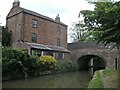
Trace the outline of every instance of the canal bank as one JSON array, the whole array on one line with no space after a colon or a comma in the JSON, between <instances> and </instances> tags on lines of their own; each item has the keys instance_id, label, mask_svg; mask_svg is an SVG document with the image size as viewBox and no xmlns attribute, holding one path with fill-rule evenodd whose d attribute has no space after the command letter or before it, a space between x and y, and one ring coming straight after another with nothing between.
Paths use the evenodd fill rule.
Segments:
<instances>
[{"instance_id":1,"label":"canal bank","mask_svg":"<svg viewBox=\"0 0 120 90\"><path fill-rule=\"evenodd\" d=\"M118 71L116 70L110 69L106 68L108 69L96 71L92 79L89 84L88 88L113 88L117 89L118 87Z\"/></svg>"},{"instance_id":2,"label":"canal bank","mask_svg":"<svg viewBox=\"0 0 120 90\"><path fill-rule=\"evenodd\" d=\"M75 71L77 70L76 66L77 67L76 63L71 60L57 60L53 57L49 55L39 56L41 57L37 56L34 56L30 55L25 51L14 49L9 47L5 47L4 49L3 47L2 54L2 78L3 82L5 80L9 80L18 79L27 78L36 77L48 74L60 73L67 72Z\"/></svg>"},{"instance_id":3,"label":"canal bank","mask_svg":"<svg viewBox=\"0 0 120 90\"><path fill-rule=\"evenodd\" d=\"M104 88L118 88L118 71L116 70L112 70L108 69L106 70L102 70L98 72L100 72L100 76L104 86Z\"/></svg>"}]
</instances>

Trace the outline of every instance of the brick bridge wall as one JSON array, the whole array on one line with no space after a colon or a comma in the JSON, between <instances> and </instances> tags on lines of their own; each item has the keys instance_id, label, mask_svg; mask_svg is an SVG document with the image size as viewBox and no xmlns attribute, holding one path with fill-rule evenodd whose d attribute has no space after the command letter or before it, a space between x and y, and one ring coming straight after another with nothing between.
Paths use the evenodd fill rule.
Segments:
<instances>
[{"instance_id":1,"label":"brick bridge wall","mask_svg":"<svg viewBox=\"0 0 120 90\"><path fill-rule=\"evenodd\" d=\"M80 48L81 47L77 48L79 47L73 48L72 48L68 45L70 47L68 47L71 52L70 57L70 58L76 62L77 62L77 60L81 57L85 55L95 55L105 59L107 63L107 66L110 68L114 68L115 66L115 58L119 59L118 58L118 51L116 50L109 51L111 50L106 48L101 48L97 47L97 48L93 46L94 47L91 47L87 48L89 47L84 48L86 47Z\"/></svg>"}]
</instances>

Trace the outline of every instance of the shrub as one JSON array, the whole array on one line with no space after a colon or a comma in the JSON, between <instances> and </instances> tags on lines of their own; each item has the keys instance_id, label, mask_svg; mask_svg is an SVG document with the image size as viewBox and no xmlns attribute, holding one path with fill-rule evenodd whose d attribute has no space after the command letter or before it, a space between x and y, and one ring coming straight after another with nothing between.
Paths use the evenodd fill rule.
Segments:
<instances>
[{"instance_id":1,"label":"shrub","mask_svg":"<svg viewBox=\"0 0 120 90\"><path fill-rule=\"evenodd\" d=\"M22 52L15 50L11 48L3 48L2 51L2 65L3 73L8 72L8 73L13 72L20 73L21 72L23 68L23 64L21 63L22 53Z\"/></svg>"},{"instance_id":2,"label":"shrub","mask_svg":"<svg viewBox=\"0 0 120 90\"><path fill-rule=\"evenodd\" d=\"M57 61L56 60L54 57L46 55L42 56L41 56L38 61L40 67L42 71L45 70L54 70L56 66Z\"/></svg>"},{"instance_id":3,"label":"shrub","mask_svg":"<svg viewBox=\"0 0 120 90\"><path fill-rule=\"evenodd\" d=\"M61 61L60 61L57 63L57 67L58 71L63 72L71 71L75 71L77 68L77 67L76 63L70 60L63 60Z\"/></svg>"},{"instance_id":4,"label":"shrub","mask_svg":"<svg viewBox=\"0 0 120 90\"><path fill-rule=\"evenodd\" d=\"M27 52L24 52L20 50L16 50L11 48L3 48L2 51L2 62L3 76L7 74L15 73L16 75L19 74L23 75L24 77L33 76L35 73L36 75L37 69L38 71L37 57L30 56Z\"/></svg>"}]
</instances>

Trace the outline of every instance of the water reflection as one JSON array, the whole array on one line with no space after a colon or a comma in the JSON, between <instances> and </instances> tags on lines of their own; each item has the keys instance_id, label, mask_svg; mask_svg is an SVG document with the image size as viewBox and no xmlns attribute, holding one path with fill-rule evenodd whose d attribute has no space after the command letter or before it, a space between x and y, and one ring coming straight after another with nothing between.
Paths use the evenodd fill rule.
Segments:
<instances>
[{"instance_id":1,"label":"water reflection","mask_svg":"<svg viewBox=\"0 0 120 90\"><path fill-rule=\"evenodd\" d=\"M78 71L76 72L72 72L66 73L56 74L43 76L35 78L32 78L24 80L20 80L4 81L3 84L3 88L83 88L87 87L89 82L91 79L91 78L88 72L86 71Z\"/></svg>"}]
</instances>

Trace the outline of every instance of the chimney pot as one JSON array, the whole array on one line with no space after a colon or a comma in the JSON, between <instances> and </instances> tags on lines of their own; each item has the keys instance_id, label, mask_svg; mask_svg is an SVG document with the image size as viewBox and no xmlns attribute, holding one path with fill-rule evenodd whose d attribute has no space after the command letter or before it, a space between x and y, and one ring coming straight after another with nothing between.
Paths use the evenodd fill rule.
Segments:
<instances>
[{"instance_id":1,"label":"chimney pot","mask_svg":"<svg viewBox=\"0 0 120 90\"><path fill-rule=\"evenodd\" d=\"M13 8L14 7L20 6L20 1L18 0L14 0L13 4Z\"/></svg>"},{"instance_id":2,"label":"chimney pot","mask_svg":"<svg viewBox=\"0 0 120 90\"><path fill-rule=\"evenodd\" d=\"M60 22L60 19L59 14L57 14L55 20L58 22Z\"/></svg>"}]
</instances>

